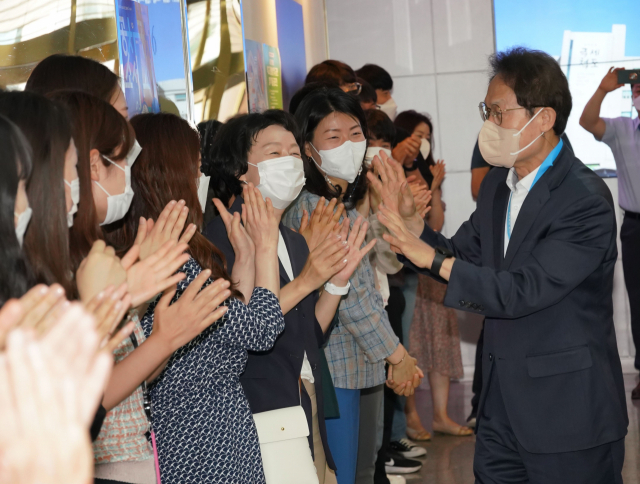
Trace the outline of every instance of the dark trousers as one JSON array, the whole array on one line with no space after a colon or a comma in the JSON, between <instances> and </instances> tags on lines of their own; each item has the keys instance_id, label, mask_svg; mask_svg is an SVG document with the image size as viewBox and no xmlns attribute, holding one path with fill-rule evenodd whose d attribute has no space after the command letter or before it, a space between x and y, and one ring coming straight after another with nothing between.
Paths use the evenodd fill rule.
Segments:
<instances>
[{"instance_id":1,"label":"dark trousers","mask_svg":"<svg viewBox=\"0 0 640 484\"><path fill-rule=\"evenodd\" d=\"M622 261L625 283L628 294L630 307L632 336L636 350L635 363L635 368L640 370L640 219L634 218L627 214L625 214L621 228L621 232L620 236L621 240Z\"/></svg>"},{"instance_id":2,"label":"dark trousers","mask_svg":"<svg viewBox=\"0 0 640 484\"><path fill-rule=\"evenodd\" d=\"M395 403L397 395L385 385L384 388L384 425L382 445L378 453L375 469L374 480L374 484L389 484L385 469L385 462L387 458L387 448L391 440L391 435ZM401 287L391 287L389 301L386 309L388 313L390 323L392 328L402 344L402 316L405 306L405 302Z\"/></svg>"},{"instance_id":3,"label":"dark trousers","mask_svg":"<svg viewBox=\"0 0 640 484\"><path fill-rule=\"evenodd\" d=\"M478 340L476 348L474 373L472 387L473 396L471 401L472 409L471 416L476 416L482 388L482 358L484 335L484 321L483 319L482 328Z\"/></svg>"},{"instance_id":4,"label":"dark trousers","mask_svg":"<svg viewBox=\"0 0 640 484\"><path fill-rule=\"evenodd\" d=\"M478 424L474 462L475 484L622 484L622 470L625 452L624 439L581 451L545 454L533 454L526 451L518 441L511 427L502 397L497 369L494 367L489 377L489 385Z\"/></svg>"}]
</instances>

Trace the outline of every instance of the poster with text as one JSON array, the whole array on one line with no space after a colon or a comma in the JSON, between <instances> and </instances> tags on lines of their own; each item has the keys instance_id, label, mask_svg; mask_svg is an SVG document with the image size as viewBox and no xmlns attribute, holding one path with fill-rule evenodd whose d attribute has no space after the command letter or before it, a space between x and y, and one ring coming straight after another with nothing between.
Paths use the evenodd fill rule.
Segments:
<instances>
[{"instance_id":1,"label":"poster with text","mask_svg":"<svg viewBox=\"0 0 640 484\"><path fill-rule=\"evenodd\" d=\"M263 49L265 72L267 99L269 109L283 109L282 90L282 82L280 60L278 48L263 44Z\"/></svg>"},{"instance_id":2,"label":"poster with text","mask_svg":"<svg viewBox=\"0 0 640 484\"><path fill-rule=\"evenodd\" d=\"M116 0L117 25L119 44L120 65L125 97L128 105L130 117L147 112L159 112L159 104L151 44L149 32L148 6L129 0Z\"/></svg>"}]
</instances>

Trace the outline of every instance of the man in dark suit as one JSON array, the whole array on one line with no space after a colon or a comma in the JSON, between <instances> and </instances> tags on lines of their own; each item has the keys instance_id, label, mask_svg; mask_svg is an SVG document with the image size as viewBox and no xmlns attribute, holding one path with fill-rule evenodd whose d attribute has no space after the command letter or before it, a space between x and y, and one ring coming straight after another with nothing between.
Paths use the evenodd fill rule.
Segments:
<instances>
[{"instance_id":1,"label":"man in dark suit","mask_svg":"<svg viewBox=\"0 0 640 484\"><path fill-rule=\"evenodd\" d=\"M385 237L407 264L448 284L444 305L485 315L482 398L479 405L474 470L477 483L590 483L620 483L628 421L622 375L614 328L612 296L614 267L617 258L615 217L612 196L603 181L581 163L561 139L572 106L567 81L555 59L541 52L517 48L491 58L492 78L480 113L485 121L478 142L484 158L497 168L488 173L481 187L476 210L451 239L434 232L413 213L407 190L403 188L402 172L392 162L378 165L384 172L382 183L371 181L383 193L384 205L380 219L394 235Z\"/></svg>"}]
</instances>

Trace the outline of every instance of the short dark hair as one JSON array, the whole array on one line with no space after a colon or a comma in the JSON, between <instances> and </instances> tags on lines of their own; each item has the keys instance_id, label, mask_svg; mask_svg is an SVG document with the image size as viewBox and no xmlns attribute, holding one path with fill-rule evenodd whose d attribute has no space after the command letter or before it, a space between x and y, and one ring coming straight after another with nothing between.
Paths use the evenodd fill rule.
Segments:
<instances>
[{"instance_id":1,"label":"short dark hair","mask_svg":"<svg viewBox=\"0 0 640 484\"><path fill-rule=\"evenodd\" d=\"M375 89L365 80L359 77L355 81L361 84L361 90L358 96L361 103L371 103L369 102L377 103L377 95Z\"/></svg>"},{"instance_id":2,"label":"short dark hair","mask_svg":"<svg viewBox=\"0 0 640 484\"><path fill-rule=\"evenodd\" d=\"M356 74L350 66L340 61L334 60L327 60L312 67L306 77L305 84L322 81L327 82L332 82L337 83L338 86L345 84L356 83Z\"/></svg>"},{"instance_id":3,"label":"short dark hair","mask_svg":"<svg viewBox=\"0 0 640 484\"><path fill-rule=\"evenodd\" d=\"M202 167L201 169L203 173L210 164L212 163L211 152L213 148L213 141L218 131L223 124L217 120L209 120L201 122L197 126L198 131L200 138L200 147Z\"/></svg>"},{"instance_id":4,"label":"short dark hair","mask_svg":"<svg viewBox=\"0 0 640 484\"><path fill-rule=\"evenodd\" d=\"M86 92L110 103L119 85L119 77L105 66L94 60L80 56L61 54L54 54L42 60L33 70L26 84L25 90L46 94L60 90L74 90Z\"/></svg>"},{"instance_id":5,"label":"short dark hair","mask_svg":"<svg viewBox=\"0 0 640 484\"><path fill-rule=\"evenodd\" d=\"M295 93L292 97L289 106L289 113L294 115L298 107L304 98L311 92L318 89L325 88L334 88L339 89L339 83L332 81L315 81L306 84Z\"/></svg>"},{"instance_id":6,"label":"short dark hair","mask_svg":"<svg viewBox=\"0 0 640 484\"><path fill-rule=\"evenodd\" d=\"M369 109L365 111L368 128L368 138L372 139L381 140L388 142L395 147L396 129L394 124L386 113L378 109Z\"/></svg>"},{"instance_id":7,"label":"short dark hair","mask_svg":"<svg viewBox=\"0 0 640 484\"><path fill-rule=\"evenodd\" d=\"M553 129L557 136L561 135L565 130L572 106L572 99L567 79L557 61L545 52L519 47L515 47L502 52L498 52L490 57L491 75L491 80L498 75L515 92L518 104L528 110L532 116L536 107L550 107L556 111L556 119Z\"/></svg>"},{"instance_id":8,"label":"short dark hair","mask_svg":"<svg viewBox=\"0 0 640 484\"><path fill-rule=\"evenodd\" d=\"M391 75L386 70L379 66L374 64L365 64L364 66L356 71L356 74L371 84L374 89L389 90L393 89L393 81Z\"/></svg>"},{"instance_id":9,"label":"short dark hair","mask_svg":"<svg viewBox=\"0 0 640 484\"><path fill-rule=\"evenodd\" d=\"M394 125L398 128L397 133L396 142L399 143L407 137L411 135L420 123L425 123L429 127L431 135L431 139L429 140L431 147L430 153L425 161L429 165L436 164L433 155L435 145L434 140L433 125L431 119L427 114L419 113L414 110L407 110L398 114L394 120ZM422 155L419 153L418 158L420 159Z\"/></svg>"},{"instance_id":10,"label":"short dark hair","mask_svg":"<svg viewBox=\"0 0 640 484\"><path fill-rule=\"evenodd\" d=\"M340 187L333 188L327 182L315 163L306 156L305 147L306 142L311 142L315 131L321 121L334 112L343 113L359 121L362 131L367 134L367 122L364 112L357 98L346 93L339 89L330 89L322 88L309 93L303 100L297 110L295 116L301 131L301 140L300 144L306 179L305 189L314 194L328 199L341 197L342 193ZM367 194L368 184L366 174L367 170L363 156L362 171L352 183L348 185L342 201L347 209L353 208L357 202Z\"/></svg>"},{"instance_id":11,"label":"short dark hair","mask_svg":"<svg viewBox=\"0 0 640 484\"><path fill-rule=\"evenodd\" d=\"M231 119L219 129L214 140L211 152L212 162L205 175L211 176L210 185L213 190L214 196L218 198L227 206L232 196L237 196L242 194L242 182L238 179L248 171L248 155L260 132L272 125L277 125L292 133L298 143L300 142L298 128L294 116L282 110L268 110L261 113L254 113L242 115Z\"/></svg>"}]
</instances>

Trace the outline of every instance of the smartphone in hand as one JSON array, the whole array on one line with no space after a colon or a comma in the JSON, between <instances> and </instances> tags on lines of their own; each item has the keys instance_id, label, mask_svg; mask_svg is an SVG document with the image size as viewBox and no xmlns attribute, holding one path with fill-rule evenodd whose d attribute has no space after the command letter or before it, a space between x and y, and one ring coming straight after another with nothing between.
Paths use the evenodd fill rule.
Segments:
<instances>
[{"instance_id":1,"label":"smartphone in hand","mask_svg":"<svg viewBox=\"0 0 640 484\"><path fill-rule=\"evenodd\" d=\"M618 84L635 84L640 83L640 70L636 69L637 70L621 70L617 72L618 80Z\"/></svg>"}]
</instances>

